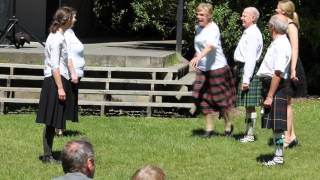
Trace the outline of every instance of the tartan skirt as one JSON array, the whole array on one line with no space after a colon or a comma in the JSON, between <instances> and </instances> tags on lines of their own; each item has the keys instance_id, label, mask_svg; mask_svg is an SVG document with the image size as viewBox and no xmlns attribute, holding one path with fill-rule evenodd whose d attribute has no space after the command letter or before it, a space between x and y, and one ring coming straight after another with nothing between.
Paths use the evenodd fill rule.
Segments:
<instances>
[{"instance_id":1,"label":"tartan skirt","mask_svg":"<svg viewBox=\"0 0 320 180\"><path fill-rule=\"evenodd\" d=\"M56 85L53 77L51 75L50 77L46 77L43 81L42 87L40 95L39 106L36 119L36 123L40 123L57 128L61 129L65 129L66 125L66 120L71 113L70 111L75 108L69 107L67 109L67 105L71 105L70 101L70 97L71 85L69 81L62 76L61 77L62 82L66 95L66 100L64 101L60 101L58 97L58 93Z\"/></svg>"},{"instance_id":2,"label":"tartan skirt","mask_svg":"<svg viewBox=\"0 0 320 180\"><path fill-rule=\"evenodd\" d=\"M287 129L287 110L288 102L287 87L287 83L282 79L273 99L272 103L271 108L263 108L264 113L263 114L261 118L262 122L261 123L262 128L266 128L276 130L281 130L286 131ZM267 96L270 86L271 82L271 78L263 78L262 81L262 94L264 100Z\"/></svg>"},{"instance_id":3,"label":"tartan skirt","mask_svg":"<svg viewBox=\"0 0 320 180\"><path fill-rule=\"evenodd\" d=\"M198 70L196 75L196 79L193 85L193 97L195 100L196 107L201 109L204 114L210 114L214 112L219 112L226 111L233 107L235 103L235 85L231 70L227 64L225 67L214 70L207 71L205 72Z\"/></svg>"},{"instance_id":4,"label":"tartan skirt","mask_svg":"<svg viewBox=\"0 0 320 180\"><path fill-rule=\"evenodd\" d=\"M242 106L246 107L251 106L260 106L261 104L261 83L258 77L255 75L258 69L257 66L255 69L253 78L251 78L248 91L242 91L241 88L243 77L244 70L244 66L243 65L241 66L238 65L236 70L237 74L235 74L236 80L235 78L237 90L236 97L236 106Z\"/></svg>"}]
</instances>

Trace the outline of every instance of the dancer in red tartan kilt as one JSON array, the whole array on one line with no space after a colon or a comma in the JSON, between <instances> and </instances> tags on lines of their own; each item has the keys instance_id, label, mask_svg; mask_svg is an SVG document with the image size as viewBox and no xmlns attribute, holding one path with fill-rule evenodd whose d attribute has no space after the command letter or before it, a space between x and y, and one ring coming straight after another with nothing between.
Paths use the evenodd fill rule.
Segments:
<instances>
[{"instance_id":1,"label":"dancer in red tartan kilt","mask_svg":"<svg viewBox=\"0 0 320 180\"><path fill-rule=\"evenodd\" d=\"M206 130L202 137L211 137L215 135L214 130L214 121L213 116L214 112L219 112L225 121L225 136L231 136L232 130L232 124L229 118L229 114L228 113L235 104L235 89L234 80L221 46L219 27L212 21L212 13L213 9L211 4L207 3L200 3L196 9L198 24L196 27L196 34L194 42L196 52L193 58L190 62L191 66L195 67L197 72L196 79L193 86L193 96L195 99L195 103L202 111L205 115L206 125Z\"/></svg>"}]
</instances>

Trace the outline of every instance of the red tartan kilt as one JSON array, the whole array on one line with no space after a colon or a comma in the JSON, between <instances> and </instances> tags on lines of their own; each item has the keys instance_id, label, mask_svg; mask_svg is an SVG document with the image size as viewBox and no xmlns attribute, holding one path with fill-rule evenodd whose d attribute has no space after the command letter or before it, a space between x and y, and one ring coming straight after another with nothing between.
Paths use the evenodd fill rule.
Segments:
<instances>
[{"instance_id":1,"label":"red tartan kilt","mask_svg":"<svg viewBox=\"0 0 320 180\"><path fill-rule=\"evenodd\" d=\"M235 83L229 66L225 66L225 67L214 70L203 72L199 70L197 72L196 79L193 85L193 98L194 96L196 106L200 108L204 114L229 110L230 108L234 107L235 101L235 94L236 92L235 87Z\"/></svg>"}]
</instances>

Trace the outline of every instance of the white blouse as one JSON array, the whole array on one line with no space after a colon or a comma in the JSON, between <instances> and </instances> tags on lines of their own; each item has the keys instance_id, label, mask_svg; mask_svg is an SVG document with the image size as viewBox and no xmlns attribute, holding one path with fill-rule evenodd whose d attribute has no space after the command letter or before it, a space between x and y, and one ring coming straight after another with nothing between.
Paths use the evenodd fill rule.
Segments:
<instances>
[{"instance_id":1,"label":"white blouse","mask_svg":"<svg viewBox=\"0 0 320 180\"><path fill-rule=\"evenodd\" d=\"M289 65L291 61L291 46L289 41L286 35L281 35L275 39L270 45L268 48L267 52L259 69L257 73L258 77L272 77L276 70L281 72L281 77L285 79L288 79Z\"/></svg>"},{"instance_id":2,"label":"white blouse","mask_svg":"<svg viewBox=\"0 0 320 180\"><path fill-rule=\"evenodd\" d=\"M221 46L220 33L218 26L213 22L212 22L203 28L199 26L196 27L196 35L194 41L194 45L196 53L201 53L204 48L208 45L212 45L214 48L204 57L199 61L198 68L202 71L206 71L218 69L223 67L227 65L227 61L224 54Z\"/></svg>"},{"instance_id":3,"label":"white blouse","mask_svg":"<svg viewBox=\"0 0 320 180\"><path fill-rule=\"evenodd\" d=\"M60 72L61 75L67 79L69 79L69 74L67 66L68 62L68 56L66 43L63 34L57 31L56 33L50 33L46 40L45 49L44 76L48 77L52 76L53 72L54 69L59 68Z\"/></svg>"},{"instance_id":4,"label":"white blouse","mask_svg":"<svg viewBox=\"0 0 320 180\"><path fill-rule=\"evenodd\" d=\"M68 49L68 58L72 60L76 73L78 77L83 77L84 73L85 60L84 57L84 47L80 40L77 38L73 30L72 29L68 29L64 34L66 41L66 42Z\"/></svg>"}]
</instances>

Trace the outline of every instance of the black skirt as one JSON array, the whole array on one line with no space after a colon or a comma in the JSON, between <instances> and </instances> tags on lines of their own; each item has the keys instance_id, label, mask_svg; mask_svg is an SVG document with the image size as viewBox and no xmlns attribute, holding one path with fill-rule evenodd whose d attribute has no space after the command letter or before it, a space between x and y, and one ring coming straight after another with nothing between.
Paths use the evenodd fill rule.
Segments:
<instances>
[{"instance_id":1,"label":"black skirt","mask_svg":"<svg viewBox=\"0 0 320 180\"><path fill-rule=\"evenodd\" d=\"M71 120L73 122L78 122L78 101L79 85L81 77L80 79L79 77L77 85L75 84L70 81L71 87L70 89L68 101L66 101L67 105L67 111L66 109L67 115L67 120Z\"/></svg>"},{"instance_id":2,"label":"black skirt","mask_svg":"<svg viewBox=\"0 0 320 180\"><path fill-rule=\"evenodd\" d=\"M299 57L297 62L296 69L296 75L298 79L299 80L292 80L289 82L288 91L288 96L291 97L296 98L303 97L307 96L307 81L305 73L302 62L301 61Z\"/></svg>"},{"instance_id":3,"label":"black skirt","mask_svg":"<svg viewBox=\"0 0 320 180\"><path fill-rule=\"evenodd\" d=\"M51 75L50 77L46 77L43 82L43 83L40 96L39 107L37 114L36 121L37 123L41 123L46 125L61 129L65 129L66 125L67 113L66 105L69 99L68 99L70 94L71 86L69 81L62 76L61 77L63 87L66 93L66 100L61 102L58 98L58 93L56 85L53 77Z\"/></svg>"}]
</instances>

